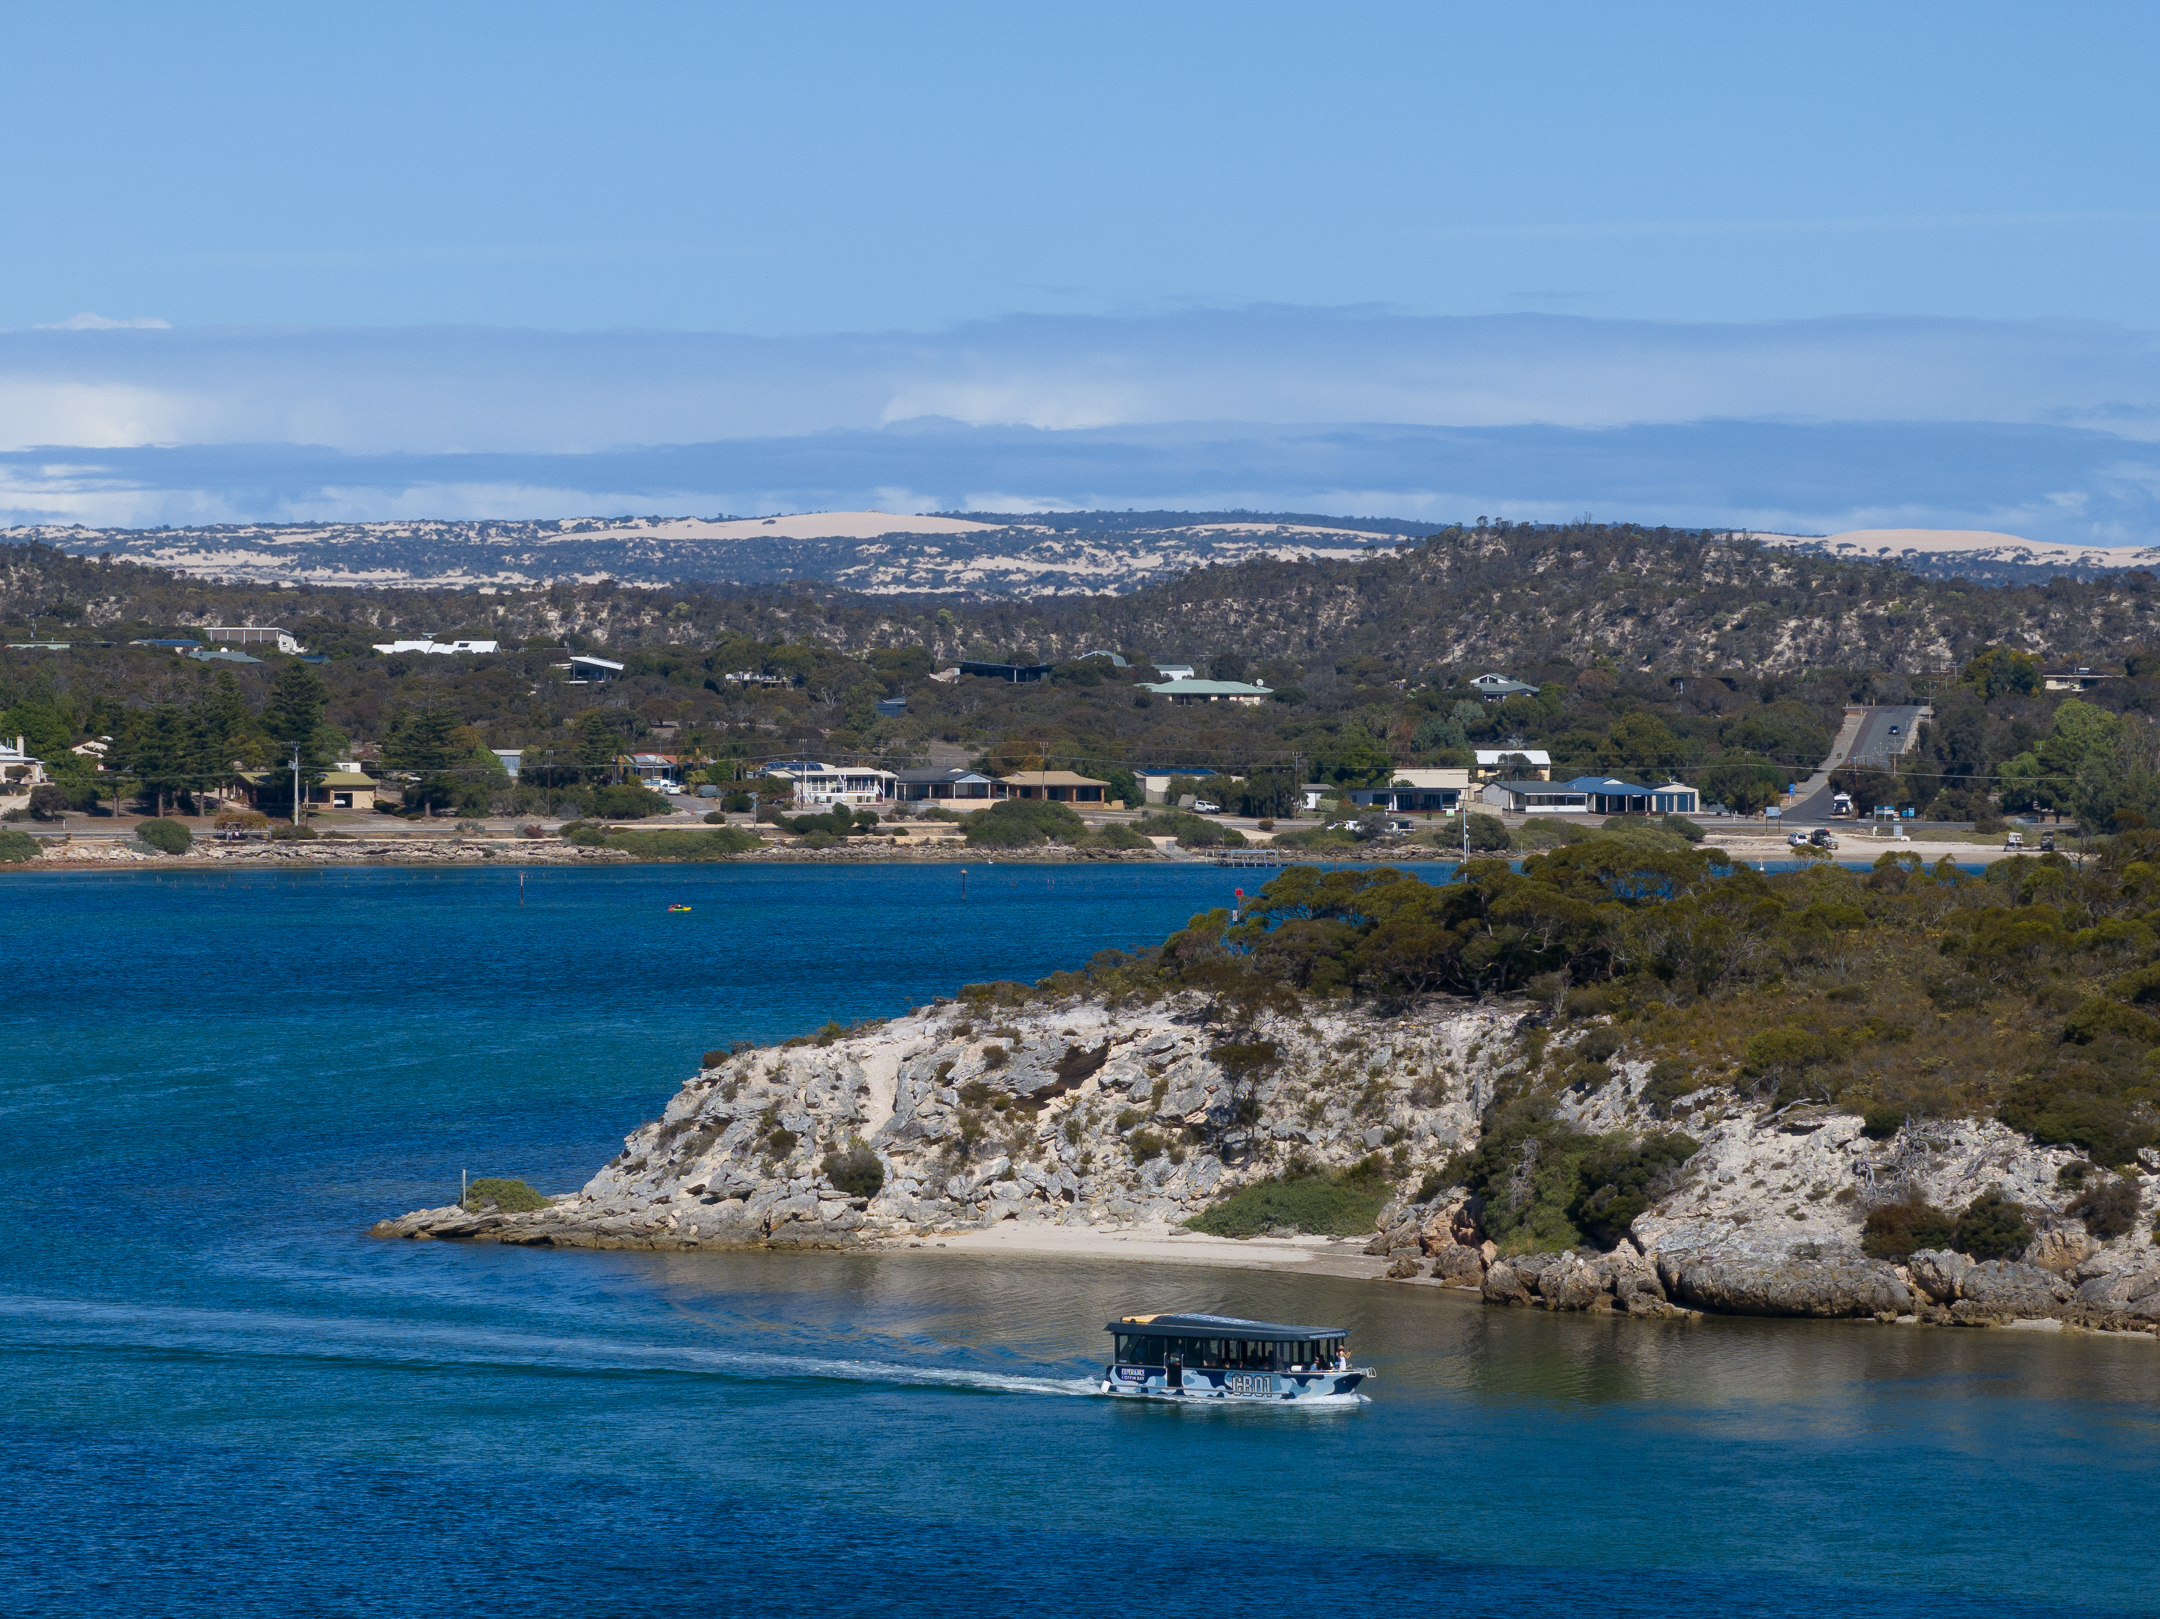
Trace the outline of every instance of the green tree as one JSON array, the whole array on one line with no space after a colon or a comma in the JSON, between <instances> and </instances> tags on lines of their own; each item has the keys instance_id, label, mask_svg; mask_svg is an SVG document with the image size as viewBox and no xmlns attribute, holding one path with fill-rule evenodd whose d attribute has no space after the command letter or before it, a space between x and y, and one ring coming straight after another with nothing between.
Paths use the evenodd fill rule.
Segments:
<instances>
[{"instance_id":1,"label":"green tree","mask_svg":"<svg viewBox=\"0 0 2160 1619\"><path fill-rule=\"evenodd\" d=\"M588 782L600 782L614 774L616 758L620 751L620 734L602 710L586 711L575 727L571 761L578 774Z\"/></svg>"},{"instance_id":2,"label":"green tree","mask_svg":"<svg viewBox=\"0 0 2160 1619\"><path fill-rule=\"evenodd\" d=\"M286 664L274 681L262 717L263 728L281 744L288 758L294 745L299 745L303 770L319 771L329 761L319 750L318 733L328 701L327 690L308 665L295 661Z\"/></svg>"}]
</instances>

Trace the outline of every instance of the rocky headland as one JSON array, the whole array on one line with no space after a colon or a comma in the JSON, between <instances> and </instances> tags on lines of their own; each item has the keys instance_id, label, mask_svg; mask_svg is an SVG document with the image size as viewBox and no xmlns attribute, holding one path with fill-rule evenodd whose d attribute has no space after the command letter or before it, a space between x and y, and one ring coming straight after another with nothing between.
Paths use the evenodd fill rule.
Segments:
<instances>
[{"instance_id":1,"label":"rocky headland","mask_svg":"<svg viewBox=\"0 0 2160 1619\"><path fill-rule=\"evenodd\" d=\"M716 1052L582 1189L524 1211L485 1204L424 1209L376 1225L374 1235L600 1248L877 1247L995 1228L1007 1222L1108 1232L1177 1227L1247 1190L1303 1179L1399 1189L1379 1207L1363 1250L1389 1279L1478 1290L1489 1304L1673 1318L1699 1312L2160 1332L2160 1258L2152 1233L2158 1162L2122 1174L2135 1217L2103 1237L2072 1211L2077 1151L2039 1145L1996 1121L1917 1121L1884 1135L1830 1106L1766 1107L1722 1086L1674 1096L1647 1061L1612 1061L1599 1085L1562 1092L1555 1109L1563 1126L1601 1140L1678 1139L1688 1155L1652 1181L1644 1205L1613 1243L1539 1252L1521 1229L1495 1234L1492 1206L1459 1179L1523 1061L1523 1005L1442 1001L1390 1012L1321 1004L1225 1030L1204 996L1188 993L1135 1003L992 987L873 1026L828 1030L775 1047ZM2031 1231L2016 1255L1979 1261L1945 1248L1920 1248L1899 1264L1862 1250L1869 1210L1890 1202L1951 1208L1991 1193L2016 1203Z\"/></svg>"}]
</instances>

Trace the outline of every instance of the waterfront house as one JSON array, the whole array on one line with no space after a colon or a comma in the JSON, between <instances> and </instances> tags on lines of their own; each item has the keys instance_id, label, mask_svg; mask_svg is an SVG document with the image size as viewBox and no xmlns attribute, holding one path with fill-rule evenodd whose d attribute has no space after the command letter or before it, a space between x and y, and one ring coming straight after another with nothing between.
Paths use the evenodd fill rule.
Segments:
<instances>
[{"instance_id":1,"label":"waterfront house","mask_svg":"<svg viewBox=\"0 0 2160 1619\"><path fill-rule=\"evenodd\" d=\"M1700 799L1696 789L1675 781L1657 787L1641 786L1615 778L1582 777L1566 785L1587 795L1591 813L1606 815L1641 814L1690 814L1700 812Z\"/></svg>"},{"instance_id":2,"label":"waterfront house","mask_svg":"<svg viewBox=\"0 0 2160 1619\"><path fill-rule=\"evenodd\" d=\"M1572 784L1557 784L1544 779L1488 782L1483 786L1481 797L1486 805L1512 813L1523 814L1586 813L1589 809L1588 795L1573 788Z\"/></svg>"},{"instance_id":3,"label":"waterfront house","mask_svg":"<svg viewBox=\"0 0 2160 1619\"><path fill-rule=\"evenodd\" d=\"M1037 770L1017 773L1000 778L1008 796L1013 798L1100 805L1105 801L1106 782L1064 770Z\"/></svg>"},{"instance_id":4,"label":"waterfront house","mask_svg":"<svg viewBox=\"0 0 2160 1619\"><path fill-rule=\"evenodd\" d=\"M47 778L42 760L26 753L26 736L18 735L10 742L0 739L0 781L11 791L21 791L44 782Z\"/></svg>"},{"instance_id":5,"label":"waterfront house","mask_svg":"<svg viewBox=\"0 0 2160 1619\"><path fill-rule=\"evenodd\" d=\"M2042 671L2044 690L2053 691L2081 691L2089 689L2101 683L2119 677L2085 666L2077 666L2073 668Z\"/></svg>"},{"instance_id":6,"label":"waterfront house","mask_svg":"<svg viewBox=\"0 0 2160 1619\"><path fill-rule=\"evenodd\" d=\"M309 786L307 793L308 802L336 809L366 809L372 807L376 790L375 780L360 772L340 769L326 772L319 781Z\"/></svg>"},{"instance_id":7,"label":"waterfront house","mask_svg":"<svg viewBox=\"0 0 2160 1619\"><path fill-rule=\"evenodd\" d=\"M981 808L1007 795L1002 781L963 767L923 767L894 773L895 795L902 802L930 802L958 809Z\"/></svg>"},{"instance_id":8,"label":"waterfront house","mask_svg":"<svg viewBox=\"0 0 2160 1619\"><path fill-rule=\"evenodd\" d=\"M836 766L813 760L794 760L766 765L763 776L793 785L796 809L836 804L875 805L890 802L895 797L896 773L874 767Z\"/></svg>"},{"instance_id":9,"label":"waterfront house","mask_svg":"<svg viewBox=\"0 0 2160 1619\"><path fill-rule=\"evenodd\" d=\"M1199 782L1217 774L1214 769L1205 767L1144 767L1136 772L1145 802L1151 804L1172 804L1181 796L1189 795Z\"/></svg>"},{"instance_id":10,"label":"waterfront house","mask_svg":"<svg viewBox=\"0 0 2160 1619\"><path fill-rule=\"evenodd\" d=\"M1352 803L1362 808L1375 808L1399 813L1420 812L1451 812L1468 796L1469 771L1462 768L1407 768L1395 770L1387 787L1353 788L1348 795Z\"/></svg>"}]
</instances>

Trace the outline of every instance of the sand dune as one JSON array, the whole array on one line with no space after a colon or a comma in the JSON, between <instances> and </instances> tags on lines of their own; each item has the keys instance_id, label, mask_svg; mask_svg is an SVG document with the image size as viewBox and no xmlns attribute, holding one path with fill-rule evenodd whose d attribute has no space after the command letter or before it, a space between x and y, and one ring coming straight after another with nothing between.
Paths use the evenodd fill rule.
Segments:
<instances>
[{"instance_id":1,"label":"sand dune","mask_svg":"<svg viewBox=\"0 0 2160 1619\"><path fill-rule=\"evenodd\" d=\"M1897 560L1902 558L1967 556L1990 561L2090 568L2141 568L2160 562L2160 547L2072 546L2031 541L2013 534L1991 531L1900 528L1847 531L1821 538L1756 532L1747 536L1771 544L1809 550L1855 560Z\"/></svg>"}]
</instances>

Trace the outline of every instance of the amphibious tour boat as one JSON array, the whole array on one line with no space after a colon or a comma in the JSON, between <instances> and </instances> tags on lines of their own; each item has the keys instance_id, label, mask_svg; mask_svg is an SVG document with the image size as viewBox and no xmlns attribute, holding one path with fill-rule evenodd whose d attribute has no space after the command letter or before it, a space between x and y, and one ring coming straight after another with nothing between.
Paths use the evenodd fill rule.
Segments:
<instances>
[{"instance_id":1,"label":"amphibious tour boat","mask_svg":"<svg viewBox=\"0 0 2160 1619\"><path fill-rule=\"evenodd\" d=\"M1373 1373L1350 1363L1345 1329L1272 1323L1207 1314L1132 1315L1106 1324L1113 1337L1113 1358L1103 1373L1101 1392L1114 1395L1175 1400L1234 1400L1280 1402L1360 1399L1355 1390Z\"/></svg>"}]
</instances>

